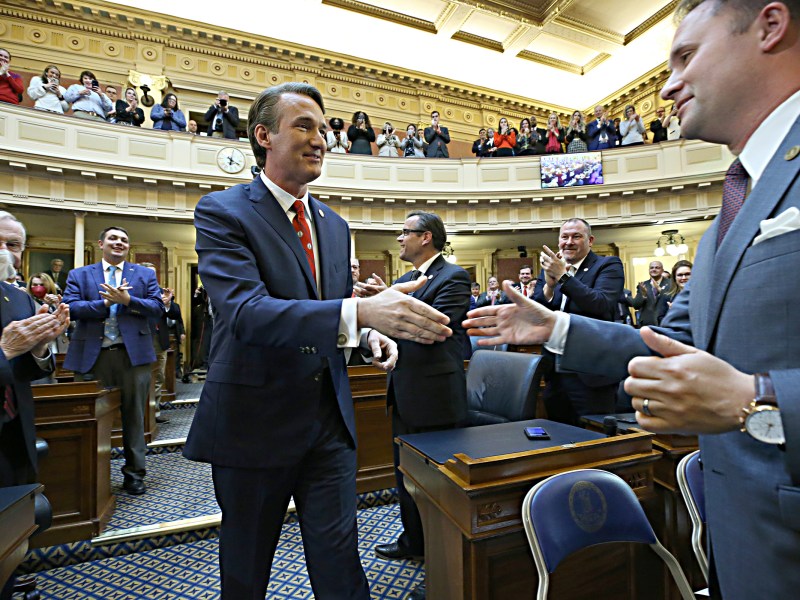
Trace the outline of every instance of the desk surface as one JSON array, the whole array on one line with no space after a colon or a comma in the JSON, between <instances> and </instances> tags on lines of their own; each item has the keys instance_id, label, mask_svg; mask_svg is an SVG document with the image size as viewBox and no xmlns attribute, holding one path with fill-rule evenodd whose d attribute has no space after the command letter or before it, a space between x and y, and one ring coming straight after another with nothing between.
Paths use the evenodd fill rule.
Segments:
<instances>
[{"instance_id":1,"label":"desk surface","mask_svg":"<svg viewBox=\"0 0 800 600\"><path fill-rule=\"evenodd\" d=\"M39 488L40 484L36 483L34 484L30 484L10 487L0 488L0 513L6 509Z\"/></svg>"},{"instance_id":2,"label":"desk surface","mask_svg":"<svg viewBox=\"0 0 800 600\"><path fill-rule=\"evenodd\" d=\"M398 437L403 443L414 448L423 455L441 465L453 458L456 453L464 454L473 459L479 459L544 449L606 438L604 434L564 424L542 419L471 427L406 435ZM549 440L528 440L524 433L524 428L531 426L543 427L552 438Z\"/></svg>"}]
</instances>

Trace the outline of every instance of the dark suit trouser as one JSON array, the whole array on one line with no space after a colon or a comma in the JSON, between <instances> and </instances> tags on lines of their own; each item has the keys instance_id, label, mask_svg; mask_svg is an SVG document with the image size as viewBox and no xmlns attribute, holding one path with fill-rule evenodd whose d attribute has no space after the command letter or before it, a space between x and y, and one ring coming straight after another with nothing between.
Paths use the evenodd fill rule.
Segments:
<instances>
[{"instance_id":1,"label":"dark suit trouser","mask_svg":"<svg viewBox=\"0 0 800 600\"><path fill-rule=\"evenodd\" d=\"M420 556L424 555L424 535L420 515L414 499L405 487L403 474L399 471L399 446L394 442L393 450L395 473L403 531L398 538L397 542L401 550L408 554ZM426 427L413 427L404 422L400 417L397 410L393 406L392 415L392 431L393 437L409 434L452 429L458 424L449 424Z\"/></svg>"},{"instance_id":2,"label":"dark suit trouser","mask_svg":"<svg viewBox=\"0 0 800 600\"><path fill-rule=\"evenodd\" d=\"M146 364L133 367L124 346L111 349L102 349L92 371L93 375L99 380L104 387L119 387L121 394L121 416L125 462L122 471L126 479L142 480L145 475L146 444L144 435L145 427L144 421L146 404L149 396L151 376L151 364ZM81 373L76 376L82 377Z\"/></svg>"},{"instance_id":3,"label":"dark suit trouser","mask_svg":"<svg viewBox=\"0 0 800 600\"><path fill-rule=\"evenodd\" d=\"M272 562L290 497L294 498L300 525L307 567L314 595L319 600L370 600L369 587L359 558L356 517L356 454L331 390L329 397L323 398L320 413L311 425L316 442L297 464L267 469L253 469L213 466L212 470L217 500L222 510L222 520L219 544L222 600L263 600L266 594Z\"/></svg>"},{"instance_id":4,"label":"dark suit trouser","mask_svg":"<svg viewBox=\"0 0 800 600\"><path fill-rule=\"evenodd\" d=\"M580 427L580 416L594 414L613 414L615 409L616 393L618 387L617 383L595 387L587 386L576 374L568 373L553 373L547 383L543 396L548 419Z\"/></svg>"}]
</instances>

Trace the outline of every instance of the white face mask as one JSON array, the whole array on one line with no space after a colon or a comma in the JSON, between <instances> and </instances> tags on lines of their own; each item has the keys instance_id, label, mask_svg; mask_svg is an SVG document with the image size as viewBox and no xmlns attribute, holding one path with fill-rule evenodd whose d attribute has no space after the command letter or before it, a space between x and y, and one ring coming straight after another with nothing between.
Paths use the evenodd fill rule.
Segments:
<instances>
[{"instance_id":1,"label":"white face mask","mask_svg":"<svg viewBox=\"0 0 800 600\"><path fill-rule=\"evenodd\" d=\"M14 256L6 249L0 251L0 280L4 281L16 277L16 269L14 265Z\"/></svg>"}]
</instances>

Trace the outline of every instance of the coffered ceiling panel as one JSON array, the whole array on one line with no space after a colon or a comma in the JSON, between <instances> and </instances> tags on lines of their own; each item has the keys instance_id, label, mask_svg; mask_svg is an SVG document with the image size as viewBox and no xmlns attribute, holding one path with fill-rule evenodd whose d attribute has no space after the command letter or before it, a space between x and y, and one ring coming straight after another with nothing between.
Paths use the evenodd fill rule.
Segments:
<instances>
[{"instance_id":1,"label":"coffered ceiling panel","mask_svg":"<svg viewBox=\"0 0 800 600\"><path fill-rule=\"evenodd\" d=\"M670 16L678 0L260 0L226 0L223 11L216 0L137 0L123 3L162 15L165 20L173 15L314 48L370 61L387 66L446 78L456 82L529 98L556 107L585 107L620 90L644 74L663 67L674 28ZM547 87L536 84L543 80L549 81Z\"/></svg>"}]
</instances>

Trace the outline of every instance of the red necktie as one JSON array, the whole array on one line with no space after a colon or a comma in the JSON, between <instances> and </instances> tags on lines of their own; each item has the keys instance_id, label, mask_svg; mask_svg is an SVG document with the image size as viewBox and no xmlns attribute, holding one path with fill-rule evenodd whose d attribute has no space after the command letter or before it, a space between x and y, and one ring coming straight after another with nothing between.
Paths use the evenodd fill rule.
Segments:
<instances>
[{"instance_id":1,"label":"red necktie","mask_svg":"<svg viewBox=\"0 0 800 600\"><path fill-rule=\"evenodd\" d=\"M523 295L527 297L528 295L528 287L529 286L525 285L523 287Z\"/></svg>"},{"instance_id":2,"label":"red necktie","mask_svg":"<svg viewBox=\"0 0 800 600\"><path fill-rule=\"evenodd\" d=\"M731 225L742 206L746 196L749 176L738 158L728 168L723 186L723 190L722 207L720 213L718 236L718 247L720 246Z\"/></svg>"},{"instance_id":3,"label":"red necktie","mask_svg":"<svg viewBox=\"0 0 800 600\"><path fill-rule=\"evenodd\" d=\"M312 275L316 282L316 275L315 260L310 230L308 222L305 217L305 208L302 200L296 200L293 205L296 214L292 222L301 244L308 260Z\"/></svg>"},{"instance_id":4,"label":"red necktie","mask_svg":"<svg viewBox=\"0 0 800 600\"><path fill-rule=\"evenodd\" d=\"M13 419L17 416L17 412L16 405L14 399L14 394L13 390L11 386L4 386L4 398L3 407L4 411L7 416L7 420L9 421Z\"/></svg>"}]
</instances>

